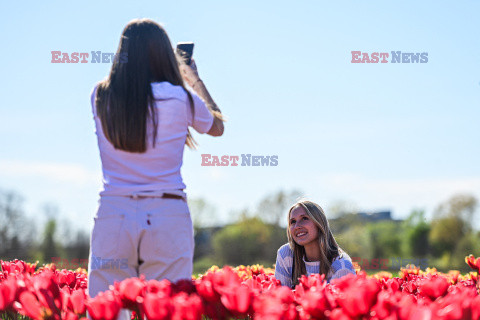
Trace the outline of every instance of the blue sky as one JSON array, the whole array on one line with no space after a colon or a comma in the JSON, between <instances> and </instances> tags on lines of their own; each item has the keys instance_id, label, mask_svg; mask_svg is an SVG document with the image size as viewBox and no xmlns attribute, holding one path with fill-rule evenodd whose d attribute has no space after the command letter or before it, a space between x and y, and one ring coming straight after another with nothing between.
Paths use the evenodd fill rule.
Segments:
<instances>
[{"instance_id":1,"label":"blue sky","mask_svg":"<svg viewBox=\"0 0 480 320\"><path fill-rule=\"evenodd\" d=\"M362 210L392 210L394 218L403 218L414 208L425 208L429 216L438 204L456 193L467 192L480 198L480 107L480 45L478 41L480 3L476 1L407 1L399 3L344 1L339 2L301 1L183 2L149 1L135 2L107 1L59 2L10 2L0 5L0 28L2 35L0 94L0 189L17 191L23 195L27 213L38 216L44 203L57 203L61 214L87 230L92 227L101 183L101 169L89 99L92 86L108 74L111 64L51 64L51 51L74 52L115 52L122 29L132 18L149 17L164 25L173 44L179 41L195 41L195 56L200 74L217 103L228 117L224 136L219 138L196 135L200 150L185 152L183 174L189 197L203 197L216 206L221 221L235 220L234 211L254 207L262 197L277 190L301 189L306 196L327 208L340 199L354 203ZM277 167L201 167L201 153L217 155L278 155L279 163ZM351 50L366 52L428 52L428 64L351 64Z\"/></svg>"}]
</instances>

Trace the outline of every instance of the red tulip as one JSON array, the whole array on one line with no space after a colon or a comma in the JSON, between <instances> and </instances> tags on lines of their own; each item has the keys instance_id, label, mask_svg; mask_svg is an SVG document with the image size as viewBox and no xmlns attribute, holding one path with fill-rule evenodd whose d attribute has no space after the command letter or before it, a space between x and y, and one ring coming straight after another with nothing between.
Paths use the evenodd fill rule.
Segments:
<instances>
[{"instance_id":1,"label":"red tulip","mask_svg":"<svg viewBox=\"0 0 480 320\"><path fill-rule=\"evenodd\" d=\"M59 271L55 271L56 275L57 282L60 288L64 286L68 286L72 288L75 286L76 280L76 276L74 272L63 269L64 270Z\"/></svg>"},{"instance_id":2,"label":"red tulip","mask_svg":"<svg viewBox=\"0 0 480 320\"><path fill-rule=\"evenodd\" d=\"M132 310L130 319L133 320L137 318L138 316L136 312L134 310L133 312Z\"/></svg>"},{"instance_id":3,"label":"red tulip","mask_svg":"<svg viewBox=\"0 0 480 320\"><path fill-rule=\"evenodd\" d=\"M91 299L87 301L86 306L89 313L93 320L111 320L115 319L120 311L121 307L121 301L118 295L112 291L106 291L104 292L100 292L96 297Z\"/></svg>"},{"instance_id":4,"label":"red tulip","mask_svg":"<svg viewBox=\"0 0 480 320\"><path fill-rule=\"evenodd\" d=\"M408 320L413 312L413 311L412 307L416 305L416 300L414 296L409 294L403 293L397 306L398 308L397 312L398 314L398 318L402 320Z\"/></svg>"},{"instance_id":5,"label":"red tulip","mask_svg":"<svg viewBox=\"0 0 480 320\"><path fill-rule=\"evenodd\" d=\"M146 282L145 287L145 293L158 293L160 292L167 296L171 296L173 291L171 282L167 280L160 280L162 281L154 280L150 280Z\"/></svg>"},{"instance_id":6,"label":"red tulip","mask_svg":"<svg viewBox=\"0 0 480 320\"><path fill-rule=\"evenodd\" d=\"M16 259L10 262L6 261L0 261L1 269L5 274L18 273L16 274L23 273L34 274L38 261L37 262L33 264L29 263Z\"/></svg>"},{"instance_id":7,"label":"red tulip","mask_svg":"<svg viewBox=\"0 0 480 320\"><path fill-rule=\"evenodd\" d=\"M69 306L71 306L71 310L77 314L83 314L86 310L86 304L85 306L86 299L86 295L84 290L83 289L79 289L72 292L69 298Z\"/></svg>"},{"instance_id":8,"label":"red tulip","mask_svg":"<svg viewBox=\"0 0 480 320\"><path fill-rule=\"evenodd\" d=\"M215 291L213 287L213 283L207 278L203 278L199 280L196 280L195 283L196 289L199 295L209 303L214 303L219 301L220 299L220 294L219 294Z\"/></svg>"},{"instance_id":9,"label":"red tulip","mask_svg":"<svg viewBox=\"0 0 480 320\"><path fill-rule=\"evenodd\" d=\"M252 275L257 275L264 274L265 271L264 270L263 266L257 264L257 265L250 266L250 268Z\"/></svg>"},{"instance_id":10,"label":"red tulip","mask_svg":"<svg viewBox=\"0 0 480 320\"><path fill-rule=\"evenodd\" d=\"M299 285L302 285L305 289L309 289L312 287L320 287L324 285L325 283L325 275L323 274L315 274L308 276L302 275L299 280Z\"/></svg>"},{"instance_id":11,"label":"red tulip","mask_svg":"<svg viewBox=\"0 0 480 320\"><path fill-rule=\"evenodd\" d=\"M39 302L37 298L32 292L28 291L23 291L19 296L19 302L22 307L18 309L22 312L21 313L33 319L42 319L45 317L49 317L52 313L51 309L46 308Z\"/></svg>"},{"instance_id":12,"label":"red tulip","mask_svg":"<svg viewBox=\"0 0 480 320\"><path fill-rule=\"evenodd\" d=\"M72 312L72 311L68 311L62 316L62 320L78 320L78 315Z\"/></svg>"},{"instance_id":13,"label":"red tulip","mask_svg":"<svg viewBox=\"0 0 480 320\"><path fill-rule=\"evenodd\" d=\"M185 292L186 293L189 295L197 291L196 290L194 283L189 279L182 279L180 280L179 280L173 284L173 289L175 293Z\"/></svg>"},{"instance_id":14,"label":"red tulip","mask_svg":"<svg viewBox=\"0 0 480 320\"><path fill-rule=\"evenodd\" d=\"M114 287L115 290L118 291L120 297L124 308L133 309L137 306L137 297L143 297L144 295L146 283L143 279L137 278L129 278L123 280L120 282L115 282ZM159 287L154 287L152 283L150 288L157 288Z\"/></svg>"},{"instance_id":15,"label":"red tulip","mask_svg":"<svg viewBox=\"0 0 480 320\"><path fill-rule=\"evenodd\" d=\"M390 279L381 281L385 289L393 293L399 291L403 282L402 279L398 278L392 278Z\"/></svg>"},{"instance_id":16,"label":"red tulip","mask_svg":"<svg viewBox=\"0 0 480 320\"><path fill-rule=\"evenodd\" d=\"M430 299L434 300L446 294L449 287L449 283L445 277L441 276L435 276L431 278L426 278L420 282L419 293L430 298Z\"/></svg>"},{"instance_id":17,"label":"red tulip","mask_svg":"<svg viewBox=\"0 0 480 320\"><path fill-rule=\"evenodd\" d=\"M352 319L344 310L340 308L337 308L327 313L328 315L328 319L337 320L352 320Z\"/></svg>"},{"instance_id":18,"label":"red tulip","mask_svg":"<svg viewBox=\"0 0 480 320\"><path fill-rule=\"evenodd\" d=\"M409 281L404 282L403 288L403 292L405 292L411 294L416 294L418 286L417 285L413 280L409 280Z\"/></svg>"},{"instance_id":19,"label":"red tulip","mask_svg":"<svg viewBox=\"0 0 480 320\"><path fill-rule=\"evenodd\" d=\"M75 286L72 288L75 289L87 289L87 282L88 282L86 273L78 272L80 273L76 273L76 279Z\"/></svg>"},{"instance_id":20,"label":"red tulip","mask_svg":"<svg viewBox=\"0 0 480 320\"><path fill-rule=\"evenodd\" d=\"M15 279L11 278L8 279L0 283L0 312L3 311L7 311L5 310L11 309L14 301L17 288L17 285Z\"/></svg>"},{"instance_id":21,"label":"red tulip","mask_svg":"<svg viewBox=\"0 0 480 320\"><path fill-rule=\"evenodd\" d=\"M465 262L474 270L475 270L480 273L480 256L479 258L475 258L471 253L468 257L465 257Z\"/></svg>"},{"instance_id":22,"label":"red tulip","mask_svg":"<svg viewBox=\"0 0 480 320\"><path fill-rule=\"evenodd\" d=\"M398 305L402 297L402 293L397 291L393 293L388 291L382 291L378 293L377 302L372 308L370 314L375 316L381 319L385 319L391 316L395 316L398 309Z\"/></svg>"},{"instance_id":23,"label":"red tulip","mask_svg":"<svg viewBox=\"0 0 480 320\"><path fill-rule=\"evenodd\" d=\"M250 312L253 295L252 291L247 285L242 285L240 277L229 267L224 267L224 268L215 272L210 272L204 277L196 282L196 288L199 295L207 301L215 305L220 301L233 315L245 315ZM217 305L214 309L216 313L209 316L218 317L214 314L222 313L221 308Z\"/></svg>"},{"instance_id":24,"label":"red tulip","mask_svg":"<svg viewBox=\"0 0 480 320\"><path fill-rule=\"evenodd\" d=\"M62 298L58 284L56 283L56 279L54 273L50 270L46 270L32 278L33 282L33 287L39 302L45 307L47 307L55 313L59 313L62 308Z\"/></svg>"},{"instance_id":25,"label":"red tulip","mask_svg":"<svg viewBox=\"0 0 480 320\"><path fill-rule=\"evenodd\" d=\"M144 298L143 304L144 310L146 315L149 320L156 320L171 319L174 309L174 308L170 300L170 297L161 292L155 293L147 293Z\"/></svg>"},{"instance_id":26,"label":"red tulip","mask_svg":"<svg viewBox=\"0 0 480 320\"><path fill-rule=\"evenodd\" d=\"M186 292L182 292L173 297L172 302L174 306L174 314L172 318L174 320L198 320L202 319L203 310L203 306L201 298L195 294L188 295Z\"/></svg>"},{"instance_id":27,"label":"red tulip","mask_svg":"<svg viewBox=\"0 0 480 320\"><path fill-rule=\"evenodd\" d=\"M209 303L216 303L220 301L220 298L223 293L223 291L228 290L231 288L239 286L241 282L239 276L229 267L224 267L223 269L213 272L208 272L205 276L200 279L197 279L195 282L196 289L198 294Z\"/></svg>"},{"instance_id":28,"label":"red tulip","mask_svg":"<svg viewBox=\"0 0 480 320\"><path fill-rule=\"evenodd\" d=\"M459 278L461 274L460 275L460 271L456 270L450 270L448 273L448 275L451 280L452 284L456 284L457 283Z\"/></svg>"},{"instance_id":29,"label":"red tulip","mask_svg":"<svg viewBox=\"0 0 480 320\"><path fill-rule=\"evenodd\" d=\"M309 290L301 299L300 303L303 308L303 310L313 318L317 319L321 319L325 318L325 312L331 309L331 306L328 299L326 295L326 290Z\"/></svg>"},{"instance_id":30,"label":"red tulip","mask_svg":"<svg viewBox=\"0 0 480 320\"><path fill-rule=\"evenodd\" d=\"M377 294L380 290L380 285L376 280L350 274L339 279L334 279L333 284L340 289L337 299L339 304L348 315L355 317L368 314L371 308L376 302L377 298Z\"/></svg>"},{"instance_id":31,"label":"red tulip","mask_svg":"<svg viewBox=\"0 0 480 320\"><path fill-rule=\"evenodd\" d=\"M315 288L315 290L324 290L327 285L327 284L324 280L325 276L323 275L316 274L308 276L302 275L299 279L299 283L295 288L295 295L300 301L304 295L312 288Z\"/></svg>"},{"instance_id":32,"label":"red tulip","mask_svg":"<svg viewBox=\"0 0 480 320\"><path fill-rule=\"evenodd\" d=\"M474 302L474 298L479 296L478 295L474 287L457 286L453 286L449 288L449 292L444 298L438 299L435 301L434 305L437 309L437 315L446 319L468 319L472 318L472 307Z\"/></svg>"},{"instance_id":33,"label":"red tulip","mask_svg":"<svg viewBox=\"0 0 480 320\"><path fill-rule=\"evenodd\" d=\"M213 273L211 280L216 291L217 289L217 292L219 288L228 288L237 286L241 283L241 279L239 277L230 267L227 266L222 269L218 271Z\"/></svg>"},{"instance_id":34,"label":"red tulip","mask_svg":"<svg viewBox=\"0 0 480 320\"><path fill-rule=\"evenodd\" d=\"M408 319L411 320L427 320L434 319L434 316L432 310L427 306L414 306L416 305L412 306L412 311Z\"/></svg>"},{"instance_id":35,"label":"red tulip","mask_svg":"<svg viewBox=\"0 0 480 320\"><path fill-rule=\"evenodd\" d=\"M67 312L70 307L69 304L69 300L71 293L71 291L69 287L68 286L64 286L64 287L60 289L61 299L62 310L63 312Z\"/></svg>"},{"instance_id":36,"label":"red tulip","mask_svg":"<svg viewBox=\"0 0 480 320\"><path fill-rule=\"evenodd\" d=\"M17 287L18 303L14 304L15 309L19 312L33 318L44 317L52 317L52 319L59 319L63 306L62 299L63 297L57 284L55 281L55 276L51 270L45 270L44 272L31 276L28 273L16 274L18 289Z\"/></svg>"},{"instance_id":37,"label":"red tulip","mask_svg":"<svg viewBox=\"0 0 480 320\"><path fill-rule=\"evenodd\" d=\"M471 272L470 273L470 279L475 282L479 281L479 276L477 271L477 273Z\"/></svg>"},{"instance_id":38,"label":"red tulip","mask_svg":"<svg viewBox=\"0 0 480 320\"><path fill-rule=\"evenodd\" d=\"M471 312L472 320L480 320L480 296L476 296L471 302Z\"/></svg>"},{"instance_id":39,"label":"red tulip","mask_svg":"<svg viewBox=\"0 0 480 320\"><path fill-rule=\"evenodd\" d=\"M272 275L261 274L259 275L254 275L250 278L246 279L243 283L244 284L250 288L254 294L255 295L259 295L261 292L273 289L275 287L281 286L281 282L279 280L275 279Z\"/></svg>"},{"instance_id":40,"label":"red tulip","mask_svg":"<svg viewBox=\"0 0 480 320\"><path fill-rule=\"evenodd\" d=\"M298 319L298 313L294 299L293 291L283 286L274 288L270 291L264 293L257 297L254 302L255 319L264 320L284 320L282 319L294 320Z\"/></svg>"},{"instance_id":41,"label":"red tulip","mask_svg":"<svg viewBox=\"0 0 480 320\"><path fill-rule=\"evenodd\" d=\"M233 315L238 316L246 316L252 306L253 296L251 289L245 285L241 284L237 286L233 286L226 288L222 289L221 302Z\"/></svg>"}]
</instances>

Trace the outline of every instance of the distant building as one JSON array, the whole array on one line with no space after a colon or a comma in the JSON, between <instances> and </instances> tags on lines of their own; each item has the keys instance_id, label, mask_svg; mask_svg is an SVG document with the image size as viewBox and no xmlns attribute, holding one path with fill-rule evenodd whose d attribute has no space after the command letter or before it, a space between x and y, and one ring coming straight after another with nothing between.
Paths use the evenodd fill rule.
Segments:
<instances>
[{"instance_id":1,"label":"distant building","mask_svg":"<svg viewBox=\"0 0 480 320\"><path fill-rule=\"evenodd\" d=\"M332 218L328 219L330 227L333 233L340 233L344 232L349 229L352 225L359 224L364 224L382 222L386 222L401 223L401 220L392 219L391 211L378 211L376 212L362 212L346 214L341 215L336 218Z\"/></svg>"},{"instance_id":2,"label":"distant building","mask_svg":"<svg viewBox=\"0 0 480 320\"><path fill-rule=\"evenodd\" d=\"M368 221L374 221L389 220L393 220L391 217L391 211L380 211L378 212L373 212L369 213L363 212L358 212L357 215L364 219Z\"/></svg>"}]
</instances>

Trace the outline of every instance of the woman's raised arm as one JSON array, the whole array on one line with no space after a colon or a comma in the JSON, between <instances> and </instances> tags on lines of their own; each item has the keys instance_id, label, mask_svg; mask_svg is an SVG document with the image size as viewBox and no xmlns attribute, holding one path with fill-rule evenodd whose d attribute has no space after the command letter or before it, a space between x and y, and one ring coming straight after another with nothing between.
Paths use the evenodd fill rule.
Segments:
<instances>
[{"instance_id":1,"label":"woman's raised arm","mask_svg":"<svg viewBox=\"0 0 480 320\"><path fill-rule=\"evenodd\" d=\"M223 135L224 129L224 124L223 126L224 119L220 110L209 93L203 81L199 78L198 71L194 60L192 57L190 66L183 63L180 64L180 68L181 74L183 78L188 84L198 95L205 103L209 110L212 114L214 116L214 120L211 129L206 133L212 136L219 136Z\"/></svg>"}]
</instances>

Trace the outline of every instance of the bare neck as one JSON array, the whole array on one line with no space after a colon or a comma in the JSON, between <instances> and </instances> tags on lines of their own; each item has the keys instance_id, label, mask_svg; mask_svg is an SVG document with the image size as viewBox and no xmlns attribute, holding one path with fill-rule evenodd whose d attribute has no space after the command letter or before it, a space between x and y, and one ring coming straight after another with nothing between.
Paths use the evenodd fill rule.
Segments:
<instances>
[{"instance_id":1,"label":"bare neck","mask_svg":"<svg viewBox=\"0 0 480 320\"><path fill-rule=\"evenodd\" d=\"M306 260L310 262L316 261L320 261L320 247L318 242L316 241L314 241L304 246L306 256Z\"/></svg>"}]
</instances>

